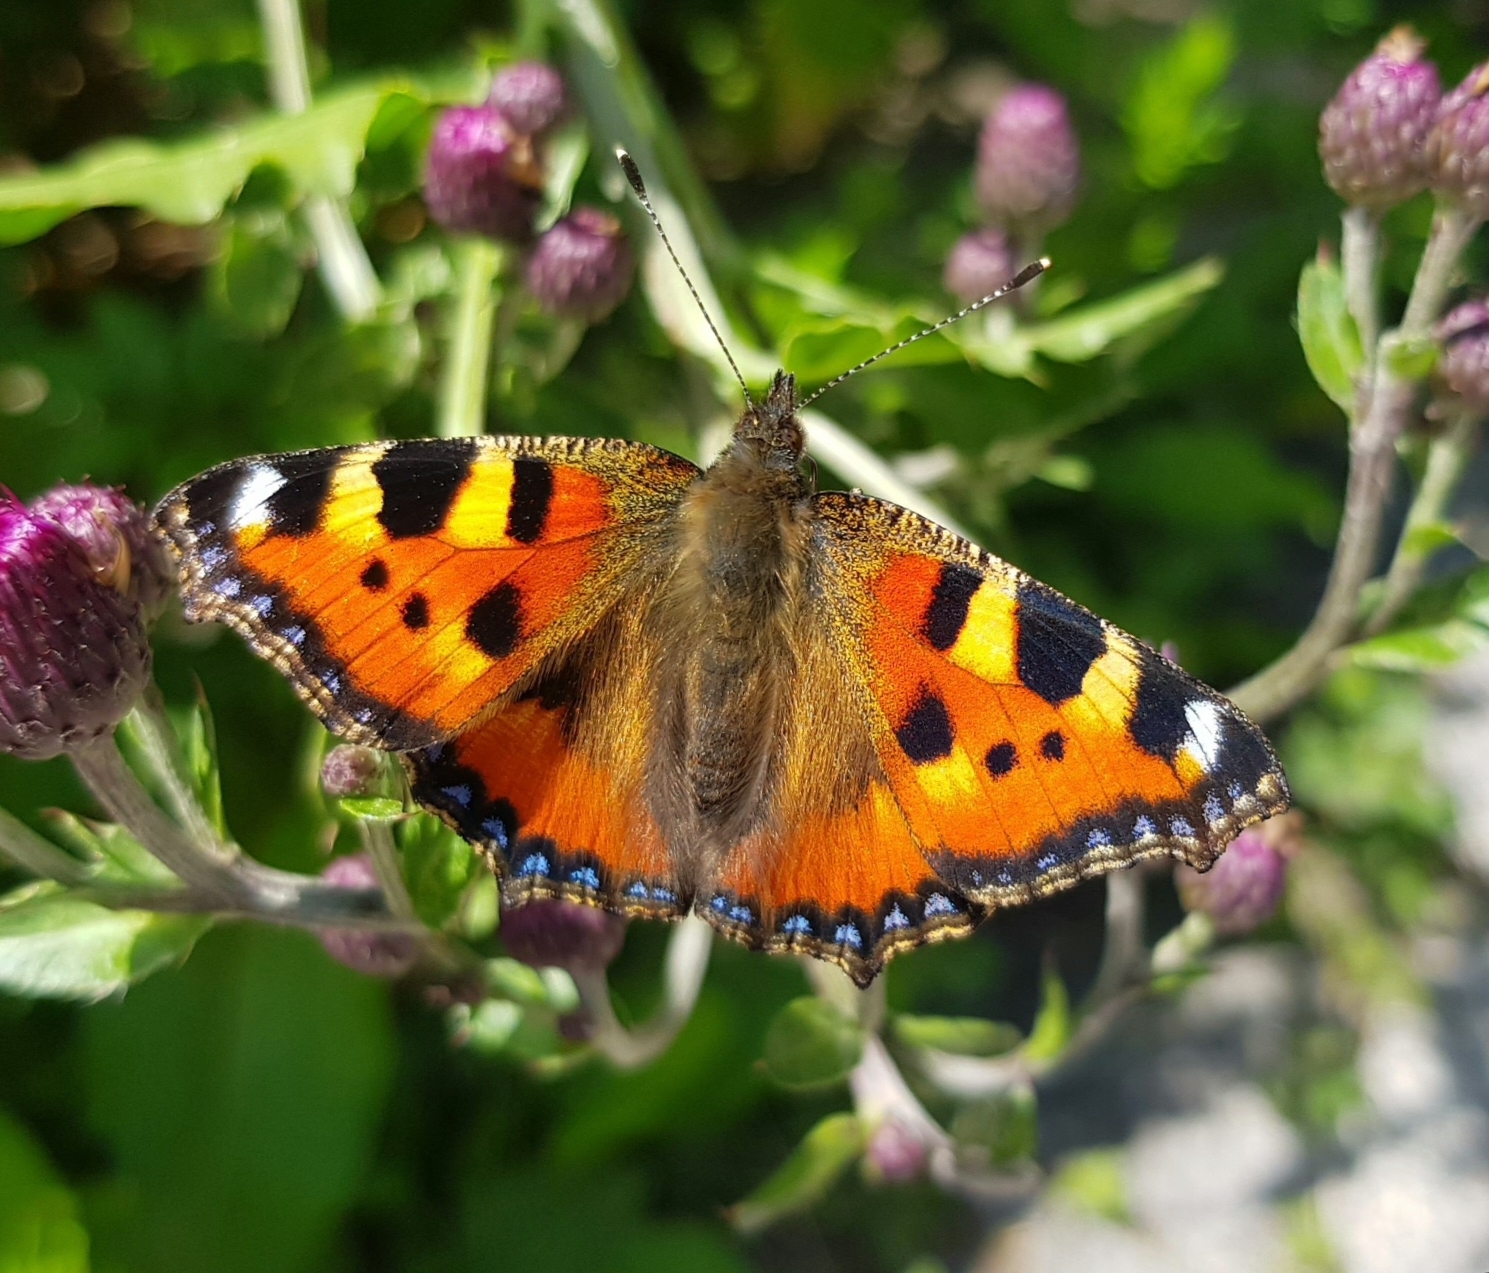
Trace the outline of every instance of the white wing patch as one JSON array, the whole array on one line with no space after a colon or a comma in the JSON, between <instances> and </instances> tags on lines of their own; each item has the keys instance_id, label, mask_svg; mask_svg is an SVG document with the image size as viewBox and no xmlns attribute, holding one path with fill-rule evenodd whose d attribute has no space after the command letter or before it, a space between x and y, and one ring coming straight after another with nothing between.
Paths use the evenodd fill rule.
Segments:
<instances>
[{"instance_id":1,"label":"white wing patch","mask_svg":"<svg viewBox=\"0 0 1489 1273\"><path fill-rule=\"evenodd\" d=\"M255 464L248 469L234 494L228 516L229 526L238 532L249 526L267 524L270 519L269 501L285 483L286 479L279 470L268 464Z\"/></svg>"},{"instance_id":2,"label":"white wing patch","mask_svg":"<svg viewBox=\"0 0 1489 1273\"><path fill-rule=\"evenodd\" d=\"M1192 701L1185 706L1184 712L1189 731L1183 746L1206 773L1213 772L1219 763L1223 739L1223 715L1219 707L1211 701L1201 699Z\"/></svg>"}]
</instances>

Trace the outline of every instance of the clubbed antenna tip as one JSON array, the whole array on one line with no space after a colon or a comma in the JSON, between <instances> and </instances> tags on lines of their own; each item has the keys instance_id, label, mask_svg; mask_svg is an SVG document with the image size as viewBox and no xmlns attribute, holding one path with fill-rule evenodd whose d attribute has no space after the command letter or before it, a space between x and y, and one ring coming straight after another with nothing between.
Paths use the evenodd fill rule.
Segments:
<instances>
[{"instance_id":1,"label":"clubbed antenna tip","mask_svg":"<svg viewBox=\"0 0 1489 1273\"><path fill-rule=\"evenodd\" d=\"M1049 257L1042 257L1020 270L1012 279L993 292L929 327L893 345L849 369L824 385L799 404L799 409L804 408L828 391L854 375L886 357L949 326L1023 286L1050 268L1052 263Z\"/></svg>"}]
</instances>

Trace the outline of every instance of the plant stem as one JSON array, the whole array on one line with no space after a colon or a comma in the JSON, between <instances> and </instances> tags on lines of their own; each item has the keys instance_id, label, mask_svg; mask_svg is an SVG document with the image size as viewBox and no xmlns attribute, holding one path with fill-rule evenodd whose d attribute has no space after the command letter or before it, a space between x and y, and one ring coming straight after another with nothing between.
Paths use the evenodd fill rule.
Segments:
<instances>
[{"instance_id":1,"label":"plant stem","mask_svg":"<svg viewBox=\"0 0 1489 1273\"><path fill-rule=\"evenodd\" d=\"M398 852L389 824L382 822L358 819L358 827L364 848L371 860L389 911L396 918L414 923L420 922L403 876Z\"/></svg>"},{"instance_id":2,"label":"plant stem","mask_svg":"<svg viewBox=\"0 0 1489 1273\"><path fill-rule=\"evenodd\" d=\"M344 201L323 194L308 195L301 208L316 245L320 272L329 294L344 318L354 323L370 319L381 299L381 287ZM257 0L268 65L270 96L278 110L286 114L300 114L309 108L311 97L308 63L298 0Z\"/></svg>"},{"instance_id":3,"label":"plant stem","mask_svg":"<svg viewBox=\"0 0 1489 1273\"><path fill-rule=\"evenodd\" d=\"M1351 638L1359 622L1360 596L1375 567L1382 524L1396 463L1395 444L1406 424L1417 386L1392 367L1392 353L1426 340L1446 298L1458 258L1479 224L1454 206L1439 205L1401 325L1378 340L1368 402L1350 432L1351 457L1343 517L1324 594L1313 619L1293 647L1273 663L1229 692L1239 707L1262 724L1282 714L1306 696L1327 673L1332 652Z\"/></svg>"},{"instance_id":4,"label":"plant stem","mask_svg":"<svg viewBox=\"0 0 1489 1273\"><path fill-rule=\"evenodd\" d=\"M5 810L0 808L0 854L38 877L72 885L80 885L87 881L91 873L87 865L68 854L36 833Z\"/></svg>"},{"instance_id":5,"label":"plant stem","mask_svg":"<svg viewBox=\"0 0 1489 1273\"><path fill-rule=\"evenodd\" d=\"M476 436L484 432L494 318L497 306L496 283L504 261L504 249L491 240L472 235L459 245L456 262L457 287L442 378L437 433L442 437Z\"/></svg>"},{"instance_id":6,"label":"plant stem","mask_svg":"<svg viewBox=\"0 0 1489 1273\"><path fill-rule=\"evenodd\" d=\"M1143 940L1143 928L1145 908L1145 882L1141 864L1128 869L1110 872L1105 877L1107 893L1103 950L1097 976L1089 995L1088 1007L1096 1008L1113 998L1147 970L1147 955Z\"/></svg>"},{"instance_id":7,"label":"plant stem","mask_svg":"<svg viewBox=\"0 0 1489 1273\"><path fill-rule=\"evenodd\" d=\"M1467 410L1455 414L1445 432L1430 444L1422 482L1410 508L1376 608L1363 630L1366 636L1376 635L1389 625L1418 587L1438 545L1424 542L1421 533L1443 521L1449 503L1472 456L1481 423L1481 415Z\"/></svg>"},{"instance_id":8,"label":"plant stem","mask_svg":"<svg viewBox=\"0 0 1489 1273\"><path fill-rule=\"evenodd\" d=\"M1379 295L1378 278L1380 255L1380 223L1378 214L1369 209L1351 206L1342 215L1341 262L1347 308L1357 327L1363 349L1371 356L1375 352L1380 334Z\"/></svg>"},{"instance_id":9,"label":"plant stem","mask_svg":"<svg viewBox=\"0 0 1489 1273\"><path fill-rule=\"evenodd\" d=\"M109 733L69 753L76 770L107 812L178 877L218 907L230 908L244 905L246 889L231 867L209 855L159 809L122 757L113 733Z\"/></svg>"},{"instance_id":10,"label":"plant stem","mask_svg":"<svg viewBox=\"0 0 1489 1273\"><path fill-rule=\"evenodd\" d=\"M157 686L151 683L136 707L131 722L143 756L160 782L171 811L196 843L226 863L230 863L236 856L236 847L225 844L201 805L183 771L183 763L175 733L166 714L163 699Z\"/></svg>"},{"instance_id":11,"label":"plant stem","mask_svg":"<svg viewBox=\"0 0 1489 1273\"><path fill-rule=\"evenodd\" d=\"M592 1045L619 1069L636 1069L650 1063L665 1052L690 1017L706 973L712 942L712 930L702 918L690 915L681 920L670 935L664 971L664 1004L650 1020L633 1030L627 1030L616 1017L604 969L579 969L572 974L583 1005L593 1026Z\"/></svg>"}]
</instances>

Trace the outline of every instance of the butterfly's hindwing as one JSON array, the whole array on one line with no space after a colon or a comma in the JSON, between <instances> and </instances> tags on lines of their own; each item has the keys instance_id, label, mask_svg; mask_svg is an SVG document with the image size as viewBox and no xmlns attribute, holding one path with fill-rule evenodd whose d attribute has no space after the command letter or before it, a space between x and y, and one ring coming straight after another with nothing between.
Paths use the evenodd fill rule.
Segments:
<instances>
[{"instance_id":1,"label":"butterfly's hindwing","mask_svg":"<svg viewBox=\"0 0 1489 1273\"><path fill-rule=\"evenodd\" d=\"M236 628L289 675L303 697L344 737L397 750L424 746L457 735L553 651L585 631L613 602L630 570L655 547L657 536L699 470L685 460L641 444L585 439L473 438L374 444L244 459L219 466L177 488L163 500L156 517L182 557L185 608L190 619L221 619Z\"/></svg>"}]
</instances>

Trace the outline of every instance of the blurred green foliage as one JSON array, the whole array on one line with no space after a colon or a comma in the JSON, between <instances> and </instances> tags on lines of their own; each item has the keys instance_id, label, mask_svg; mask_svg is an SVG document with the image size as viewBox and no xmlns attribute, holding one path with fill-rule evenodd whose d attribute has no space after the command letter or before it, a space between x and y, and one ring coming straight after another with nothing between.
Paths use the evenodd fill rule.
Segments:
<instances>
[{"instance_id":1,"label":"blurred green foliage","mask_svg":"<svg viewBox=\"0 0 1489 1273\"><path fill-rule=\"evenodd\" d=\"M1088 173L1077 214L1044 245L1056 263L1016 344L971 323L836 391L832 413L885 457L949 457L933 493L986 544L1224 685L1284 648L1318 596L1347 452L1337 399L1356 353L1319 240L1337 236L1337 205L1316 171L1316 113L1389 22L1414 20L1452 81L1484 38L1483 21L1447 4L1236 0L1169 22L1123 0L654 0L621 6L636 44L714 201L689 207L734 326L809 378L825 378L946 309L938 280L946 249L975 219L968 172L987 87L1018 76L1050 81L1071 99ZM874 1190L850 1170L865 1133L832 1086L857 1056L858 1031L804 992L796 965L721 949L691 1022L661 1061L635 1074L523 1067L554 1050L565 1005L555 988L513 963L499 998L455 1010L356 977L303 935L220 927L177 969L91 1008L0 998L0 1266L8 1270L594 1270L903 1269L924 1258L956 1263L978 1238L978 1217L928 1186ZM22 0L0 7L0 156L61 167L6 183L0 250L0 476L22 496L87 475L150 499L210 463L247 453L429 432L451 267L415 196L433 103L470 98L483 63L531 37L509 12L474 0L327 0L307 6L318 104L313 118L268 120L257 13L248 0ZM1425 707L1415 673L1485 640L1481 577L1427 601L1419 628L1374 642L1289 729L1284 753L1321 838L1270 936L1307 944L1359 994L1417 994L1394 946L1447 876L1448 808L1419 763ZM888 992L902 1045L994 1056L1030 1034L1030 1053L1062 1047L1071 1028L1067 985L1089 985L1100 935L1100 886L991 921L970 941L921 951L895 965ZM242 844L267 863L314 871L327 813L309 778L323 742L286 686L233 638L165 629L157 676L181 719L204 687L217 720L222 808ZM692 452L713 408L646 308L634 301L589 334L560 377L542 370L557 334L528 315L497 378L490 424L501 431L631 436ZM345 327L312 273L295 202L311 191L346 194L388 293L373 322ZM425 920L484 939L494 922L491 889L466 847L418 821L400 831L415 902ZM183 956L201 934L194 920L158 919L34 969L94 997ZM1277 1087L1280 1108L1324 1136L1354 1101L1348 1028L1306 1036ZM1036 1151L1036 1109L1020 1094L963 1110L959 1135L998 1163ZM0 804L29 819L49 805L88 809L64 765L0 764ZM655 999L663 934L636 924L613 979L622 1016L644 1017ZM1398 299L1427 232L1426 201L1393 212L1386 282ZM1103 1215L1125 1209L1104 1158L1069 1167L1061 1187ZM809 1195L823 1204L753 1244L729 1233L719 1209L745 1197L743 1228L761 1228ZM0 941L57 919L43 890L0 913ZM581 196L602 201L614 177L592 161L577 178ZM137 845L105 848L120 871L146 870ZM191 761L205 791L219 784L197 747Z\"/></svg>"}]
</instances>

